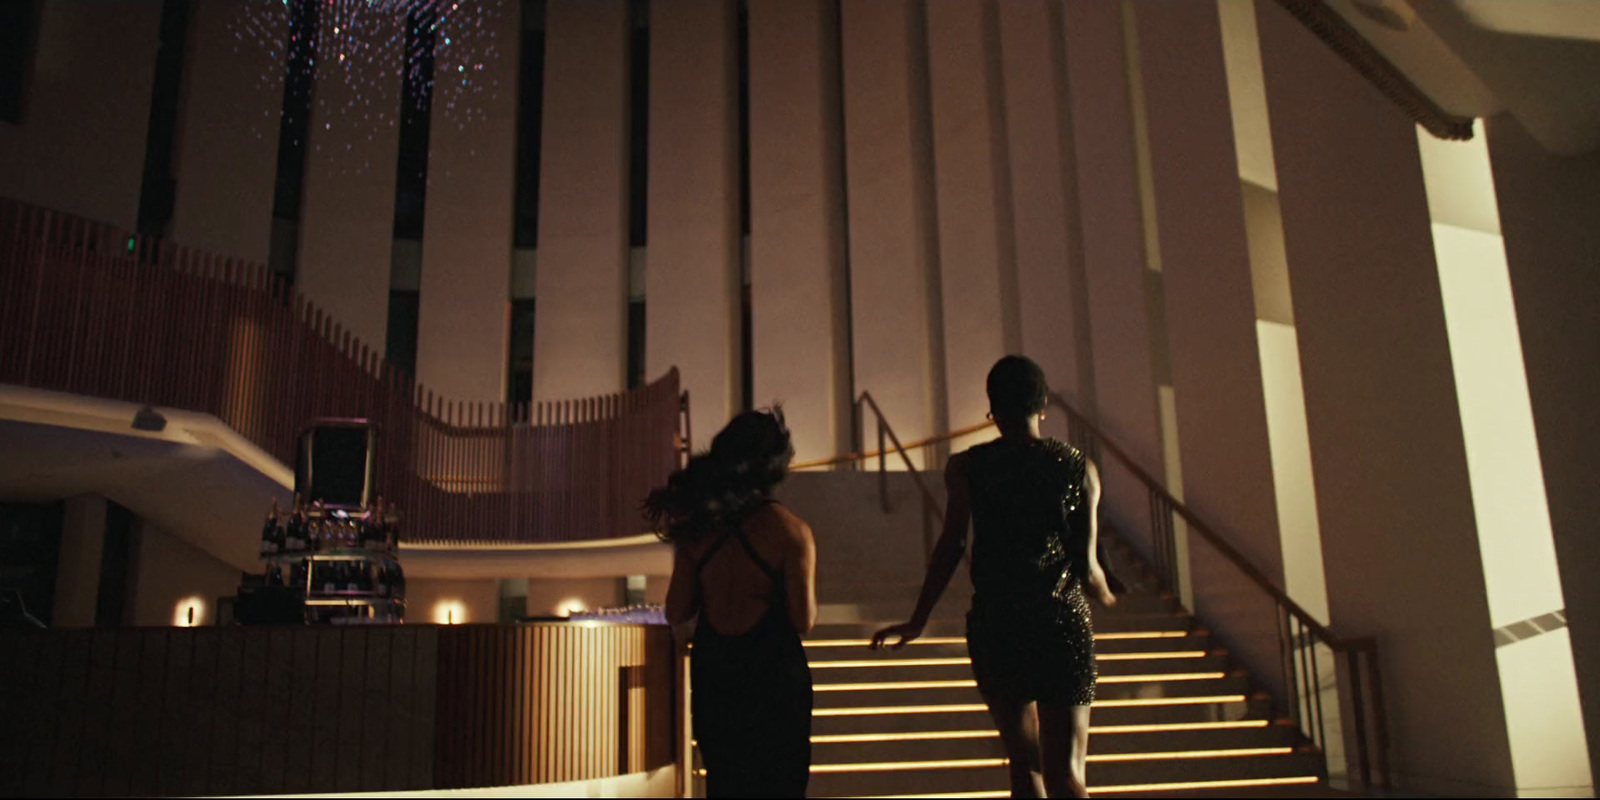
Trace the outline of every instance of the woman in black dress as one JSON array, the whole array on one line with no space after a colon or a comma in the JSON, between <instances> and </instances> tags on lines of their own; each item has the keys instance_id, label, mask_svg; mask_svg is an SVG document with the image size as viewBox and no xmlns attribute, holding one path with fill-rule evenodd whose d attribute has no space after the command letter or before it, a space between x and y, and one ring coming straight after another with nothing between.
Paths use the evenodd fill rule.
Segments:
<instances>
[{"instance_id":1,"label":"woman in black dress","mask_svg":"<svg viewBox=\"0 0 1600 800\"><path fill-rule=\"evenodd\" d=\"M772 489L784 478L793 452L780 410L739 414L714 439L710 452L697 456L646 500L647 513L674 548L675 562L666 604L667 618L675 627L696 619L691 660L691 706L694 734L706 769L707 797L803 797L809 777L812 682L800 635L815 626L815 543L808 525L771 498Z\"/></svg>"},{"instance_id":2,"label":"woman in black dress","mask_svg":"<svg viewBox=\"0 0 1600 800\"><path fill-rule=\"evenodd\" d=\"M912 620L880 631L872 639L874 649L893 639L896 649L919 636L962 557L970 519L974 530L971 572L974 594L967 620L968 649L978 686L987 703L1009 758L1013 797L1086 796L1085 769L1090 713L1097 678L1088 592L1108 606L1116 602L1097 554L1097 509L1100 486L1096 467L1074 448L1038 433L1049 392L1041 369L1029 359L1008 355L994 366L986 379L992 414L1001 437L952 457L945 470L948 501L945 526L932 558Z\"/></svg>"}]
</instances>

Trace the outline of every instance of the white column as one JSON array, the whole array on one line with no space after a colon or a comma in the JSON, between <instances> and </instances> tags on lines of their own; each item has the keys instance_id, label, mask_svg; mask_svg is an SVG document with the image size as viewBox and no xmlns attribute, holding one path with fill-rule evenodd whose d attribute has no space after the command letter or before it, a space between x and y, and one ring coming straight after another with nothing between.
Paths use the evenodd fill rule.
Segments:
<instances>
[{"instance_id":1,"label":"white column","mask_svg":"<svg viewBox=\"0 0 1600 800\"><path fill-rule=\"evenodd\" d=\"M593 396L625 388L628 241L629 49L628 5L622 0L551 0L547 7L546 60L542 143L538 257L534 349L534 400L544 400Z\"/></svg>"},{"instance_id":2,"label":"white column","mask_svg":"<svg viewBox=\"0 0 1600 800\"><path fill-rule=\"evenodd\" d=\"M505 400L515 172L520 54L515 44L521 41L520 5L514 3L485 3L471 25L447 25L436 34L436 51L419 298L416 369L418 380L443 397L470 402ZM447 34L453 39L447 47L440 38Z\"/></svg>"},{"instance_id":3,"label":"white column","mask_svg":"<svg viewBox=\"0 0 1600 800\"><path fill-rule=\"evenodd\" d=\"M849 451L851 394L848 283L845 271L838 35L838 19L827 0L766 0L748 5L752 338L752 391L757 404L782 400L799 461L826 458Z\"/></svg>"},{"instance_id":4,"label":"white column","mask_svg":"<svg viewBox=\"0 0 1600 800\"><path fill-rule=\"evenodd\" d=\"M1593 489L1600 481L1595 454L1600 448L1600 431L1595 424L1594 410L1600 403L1594 366L1600 362L1600 317L1592 307L1593 267L1600 258L1600 231L1593 223L1600 215L1600 153L1566 159L1543 151L1517 119L1503 115L1490 119L1484 129L1491 160L1500 221L1553 538L1585 725L1591 771L1600 764L1600 586L1591 578L1600 562L1600 544L1594 535L1594 520L1600 517L1600 497Z\"/></svg>"},{"instance_id":5,"label":"white column","mask_svg":"<svg viewBox=\"0 0 1600 800\"><path fill-rule=\"evenodd\" d=\"M871 392L902 442L921 439L936 432L941 364L935 361L933 317L940 312L929 284L938 279L929 182L925 103L926 65L918 56L924 31L915 27L912 0L844 0L842 31L845 141L849 222L849 250L854 384L857 391ZM870 449L875 446L873 416L867 411L863 429Z\"/></svg>"},{"instance_id":6,"label":"white column","mask_svg":"<svg viewBox=\"0 0 1600 800\"><path fill-rule=\"evenodd\" d=\"M1384 684L1404 688L1386 695L1395 779L1403 786L1433 793L1505 793L1515 790L1499 683L1454 376L1414 123L1274 3L1261 2L1257 15L1317 494L1331 623L1344 633L1378 637Z\"/></svg>"},{"instance_id":7,"label":"white column","mask_svg":"<svg viewBox=\"0 0 1600 800\"><path fill-rule=\"evenodd\" d=\"M1185 503L1282 589L1282 566L1250 267L1217 8L1213 3L1134 3L1147 124L1154 208ZM1281 693L1276 619L1268 595L1251 593L1242 605L1237 592L1243 577L1198 536L1188 536L1188 551L1196 611L1216 614L1218 626L1226 624L1233 652L1263 680Z\"/></svg>"},{"instance_id":8,"label":"white column","mask_svg":"<svg viewBox=\"0 0 1600 800\"><path fill-rule=\"evenodd\" d=\"M199 3L191 6L183 79L185 83L174 145L175 196L171 238L181 244L256 263L268 263L283 94L284 46L289 31L287 7L280 3L264 3L247 8L259 40L237 38L234 31L248 11L245 3Z\"/></svg>"},{"instance_id":9,"label":"white column","mask_svg":"<svg viewBox=\"0 0 1600 800\"><path fill-rule=\"evenodd\" d=\"M1070 101L1070 169L1075 172L1082 254L1089 319L1096 407L1092 409L1102 427L1149 475L1163 475L1160 423L1146 287L1146 265L1131 101L1121 13L1117 3L1066 3L1060 5L1067 91ZM1148 533L1148 498L1135 486L1107 482L1106 504L1119 524L1144 535ZM1066 243L1043 253L1033 271L1021 260L1025 302L1037 292L1026 278L1032 272L1047 276L1066 255ZM1014 179L1018 188L1019 260L1028 252L1022 230L1025 181L1039 184L1040 203L1050 197L1048 183L1019 168ZM1002 23L1018 38L1058 34L1033 33L1035 21L1020 18L1020 6L1002 5ZM1038 310L1042 315L1069 299L1057 295ZM1019 144L1013 146L1013 163L1026 164ZM1054 215L1035 222L1048 234ZM1013 143L1021 135L1013 123ZM1007 57L1014 52L1007 38ZM1008 98L1008 109L1018 106Z\"/></svg>"},{"instance_id":10,"label":"white column","mask_svg":"<svg viewBox=\"0 0 1600 800\"><path fill-rule=\"evenodd\" d=\"M301 213L296 285L307 297L371 349L384 352L390 282L405 34L403 16L355 8L346 15L332 13L344 5L329 5L321 14ZM360 24L347 28L353 18Z\"/></svg>"},{"instance_id":11,"label":"white column","mask_svg":"<svg viewBox=\"0 0 1600 800\"><path fill-rule=\"evenodd\" d=\"M999 357L1023 349L1019 319L1016 246L1013 237L1006 134L1000 69L994 6L983 3L928 3L926 31L930 74L934 169L948 423L951 429L982 422L989 408L985 387L986 374ZM951 442L953 450L994 437L992 430Z\"/></svg>"},{"instance_id":12,"label":"white column","mask_svg":"<svg viewBox=\"0 0 1600 800\"><path fill-rule=\"evenodd\" d=\"M740 294L736 50L734 8L731 0L691 0L656 4L651 7L648 217L649 240L646 250L646 375L654 378L676 365L691 397L692 430L701 443L707 442L741 406Z\"/></svg>"},{"instance_id":13,"label":"white column","mask_svg":"<svg viewBox=\"0 0 1600 800\"><path fill-rule=\"evenodd\" d=\"M51 626L89 628L95 627L103 548L106 530L107 500L98 495L82 495L65 500Z\"/></svg>"},{"instance_id":14,"label":"white column","mask_svg":"<svg viewBox=\"0 0 1600 800\"><path fill-rule=\"evenodd\" d=\"M86 3L69 0L51 0L39 4L36 47L26 81L21 124L0 124L0 184L6 196L133 230L137 223L161 10L161 4L138 0Z\"/></svg>"}]
</instances>

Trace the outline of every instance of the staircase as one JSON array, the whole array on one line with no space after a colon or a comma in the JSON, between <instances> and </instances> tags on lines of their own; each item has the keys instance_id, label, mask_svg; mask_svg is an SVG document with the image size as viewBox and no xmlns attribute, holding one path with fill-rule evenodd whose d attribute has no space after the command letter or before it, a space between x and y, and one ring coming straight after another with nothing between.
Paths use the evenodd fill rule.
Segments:
<instances>
[{"instance_id":1,"label":"staircase","mask_svg":"<svg viewBox=\"0 0 1600 800\"><path fill-rule=\"evenodd\" d=\"M1092 793L1146 795L1243 790L1249 787L1308 787L1323 783L1323 761L1293 724L1276 718L1269 700L1176 602L1153 589L1154 582L1127 551L1113 546L1112 558L1131 589L1113 610L1097 610L1095 620L1100 679L1092 714L1088 777ZM816 686L811 797L881 797L904 796L997 797L1010 795L1005 755L973 680L965 645L961 602L944 602L922 638L898 651L870 651L865 642L878 623L832 622L817 626L805 642ZM860 607L862 616L880 616L883 623L898 621L914 602L910 593L892 610L878 602Z\"/></svg>"}]
</instances>

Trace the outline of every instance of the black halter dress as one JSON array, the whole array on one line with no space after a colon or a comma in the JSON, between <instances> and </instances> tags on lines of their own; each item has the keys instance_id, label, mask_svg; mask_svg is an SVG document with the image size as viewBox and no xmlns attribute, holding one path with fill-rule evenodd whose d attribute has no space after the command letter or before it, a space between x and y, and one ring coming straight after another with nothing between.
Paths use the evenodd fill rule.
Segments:
<instances>
[{"instance_id":1,"label":"black halter dress","mask_svg":"<svg viewBox=\"0 0 1600 800\"><path fill-rule=\"evenodd\" d=\"M978 686L986 696L1022 702L1039 701L1084 705L1093 702L1097 677L1090 609L1084 590L1087 567L1088 510L1084 488L1087 461L1081 452L1055 439L999 439L970 448L964 456L974 527L971 567L974 595L967 621L968 648Z\"/></svg>"},{"instance_id":2,"label":"black halter dress","mask_svg":"<svg viewBox=\"0 0 1600 800\"><path fill-rule=\"evenodd\" d=\"M732 539L770 580L771 590L767 611L749 631L734 636L718 632L702 611L696 630L692 652L691 701L694 733L707 774L707 797L803 797L808 783L811 753L812 678L801 641L789 618L782 574L764 561L750 544L740 524L736 524L703 555L695 571L697 589L702 568Z\"/></svg>"}]
</instances>

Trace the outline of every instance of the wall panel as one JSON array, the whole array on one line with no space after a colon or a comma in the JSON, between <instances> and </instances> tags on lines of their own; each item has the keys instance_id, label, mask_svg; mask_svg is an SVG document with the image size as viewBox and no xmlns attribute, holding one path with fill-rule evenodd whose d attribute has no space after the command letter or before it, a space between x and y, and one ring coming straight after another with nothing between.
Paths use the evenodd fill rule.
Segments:
<instances>
[{"instance_id":1,"label":"wall panel","mask_svg":"<svg viewBox=\"0 0 1600 800\"><path fill-rule=\"evenodd\" d=\"M752 336L752 387L756 404L782 400L799 461L829 457L849 451L851 393L848 284L845 266L837 4L828 0L774 0L749 4L749 96Z\"/></svg>"},{"instance_id":2,"label":"wall panel","mask_svg":"<svg viewBox=\"0 0 1600 800\"><path fill-rule=\"evenodd\" d=\"M539 249L534 346L534 400L588 396L618 391L625 386L628 240L628 139L629 13L624 0L550 0L546 14L547 36L540 184Z\"/></svg>"},{"instance_id":3,"label":"wall panel","mask_svg":"<svg viewBox=\"0 0 1600 800\"><path fill-rule=\"evenodd\" d=\"M453 29L454 41L435 62L418 315L416 377L435 392L451 399L472 402L505 401L511 270L519 75L520 3L484 3L472 29ZM458 77L462 67L473 71L470 87Z\"/></svg>"},{"instance_id":4,"label":"wall panel","mask_svg":"<svg viewBox=\"0 0 1600 800\"><path fill-rule=\"evenodd\" d=\"M732 0L688 0L651 6L649 146L646 348L646 375L659 375L676 365L691 396L692 429L703 444L742 406L741 385L738 143L735 11Z\"/></svg>"}]
</instances>

